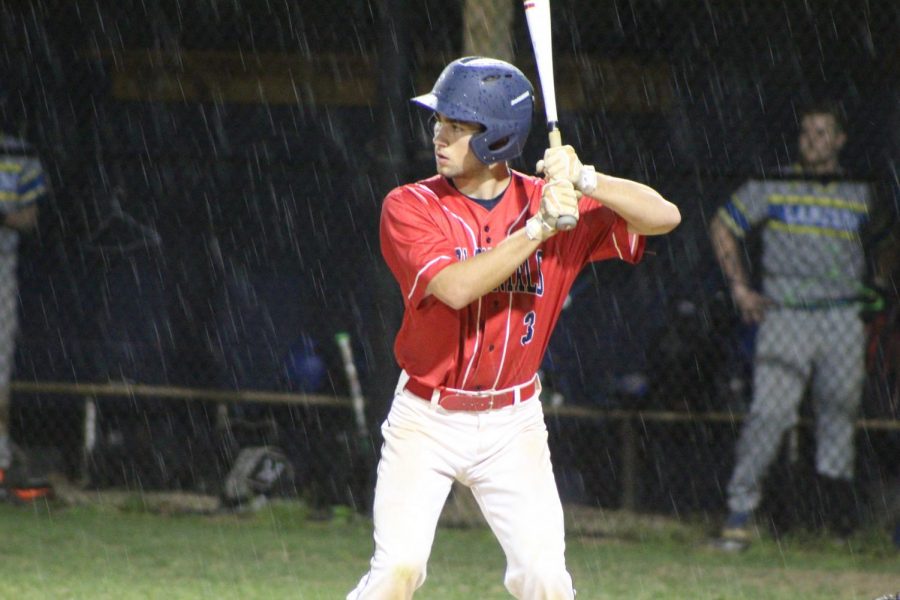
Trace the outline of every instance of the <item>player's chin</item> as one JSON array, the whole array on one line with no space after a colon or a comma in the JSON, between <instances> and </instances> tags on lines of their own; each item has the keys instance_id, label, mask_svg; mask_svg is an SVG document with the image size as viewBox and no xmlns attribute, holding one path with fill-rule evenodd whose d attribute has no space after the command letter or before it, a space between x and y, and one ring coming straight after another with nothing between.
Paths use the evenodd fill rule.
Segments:
<instances>
[{"instance_id":1,"label":"player's chin","mask_svg":"<svg viewBox=\"0 0 900 600\"><path fill-rule=\"evenodd\" d=\"M435 164L437 173L445 177L450 178L457 176L459 170L452 165L447 159L441 158L436 158Z\"/></svg>"}]
</instances>

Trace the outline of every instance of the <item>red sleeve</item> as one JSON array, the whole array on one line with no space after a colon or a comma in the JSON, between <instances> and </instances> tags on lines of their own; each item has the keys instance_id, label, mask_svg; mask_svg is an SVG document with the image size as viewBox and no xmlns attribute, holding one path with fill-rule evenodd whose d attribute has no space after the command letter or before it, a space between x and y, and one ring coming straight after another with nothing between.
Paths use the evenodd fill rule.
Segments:
<instances>
[{"instance_id":1,"label":"red sleeve","mask_svg":"<svg viewBox=\"0 0 900 600\"><path fill-rule=\"evenodd\" d=\"M572 232L557 235L550 241L559 243L561 248L566 248L563 254L581 257L585 263L617 258L634 265L641 260L646 242L646 236L629 233L627 222L610 209L590 198L582 197L579 203L579 223ZM542 186L544 182L540 181L536 184ZM540 190L536 202L539 203Z\"/></svg>"},{"instance_id":2,"label":"red sleeve","mask_svg":"<svg viewBox=\"0 0 900 600\"><path fill-rule=\"evenodd\" d=\"M596 226L590 227L590 231L595 234L590 244L589 262L615 258L634 264L642 259L647 237L629 232L627 222L611 210L591 200L587 200L594 205L582 216L588 218L591 223L598 222Z\"/></svg>"},{"instance_id":3,"label":"red sleeve","mask_svg":"<svg viewBox=\"0 0 900 600\"><path fill-rule=\"evenodd\" d=\"M388 194L382 206L380 226L380 240L382 253L400 287L406 304L416 307L425 296L428 284L442 269L458 261L453 240L448 234L445 217L432 192L426 187L414 184L397 188Z\"/></svg>"}]
</instances>

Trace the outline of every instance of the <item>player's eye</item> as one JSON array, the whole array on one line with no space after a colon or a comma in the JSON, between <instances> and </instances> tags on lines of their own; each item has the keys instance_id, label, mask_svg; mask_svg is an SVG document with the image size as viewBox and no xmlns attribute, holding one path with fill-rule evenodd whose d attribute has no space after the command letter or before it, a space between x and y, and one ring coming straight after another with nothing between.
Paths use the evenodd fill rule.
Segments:
<instances>
[{"instance_id":1,"label":"player's eye","mask_svg":"<svg viewBox=\"0 0 900 600\"><path fill-rule=\"evenodd\" d=\"M460 137L464 135L477 133L481 129L477 127L473 127L466 123L439 117L441 116L433 115L429 118L429 122L434 133L436 136L443 128L447 128L449 135L456 137Z\"/></svg>"}]
</instances>

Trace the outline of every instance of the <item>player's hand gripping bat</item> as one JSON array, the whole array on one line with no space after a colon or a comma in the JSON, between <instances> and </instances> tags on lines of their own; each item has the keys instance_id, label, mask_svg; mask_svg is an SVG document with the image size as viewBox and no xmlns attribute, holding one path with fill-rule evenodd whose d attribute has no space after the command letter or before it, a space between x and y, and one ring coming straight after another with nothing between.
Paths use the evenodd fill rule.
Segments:
<instances>
[{"instance_id":1,"label":"player's hand gripping bat","mask_svg":"<svg viewBox=\"0 0 900 600\"><path fill-rule=\"evenodd\" d=\"M553 66L550 4L549 0L524 0L525 15L533 48L542 94L548 129L549 147L560 147L562 143L558 123ZM573 230L577 223L577 212L576 215L561 215L557 221L556 228L563 231Z\"/></svg>"}]
</instances>

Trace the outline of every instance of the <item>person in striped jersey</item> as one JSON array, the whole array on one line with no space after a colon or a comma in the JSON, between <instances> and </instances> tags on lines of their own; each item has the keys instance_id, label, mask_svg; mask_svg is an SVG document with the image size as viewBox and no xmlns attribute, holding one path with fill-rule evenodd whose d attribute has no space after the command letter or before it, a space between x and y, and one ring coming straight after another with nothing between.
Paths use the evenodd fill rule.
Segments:
<instances>
[{"instance_id":1,"label":"person in striped jersey","mask_svg":"<svg viewBox=\"0 0 900 600\"><path fill-rule=\"evenodd\" d=\"M868 299L864 282L866 259L862 239L873 205L873 189L868 183L851 179L842 168L838 157L848 138L839 106L825 103L811 106L801 112L798 141L799 163L744 183L718 211L709 225L714 253L728 283L735 304L745 322L758 326L755 345L752 401L736 446L736 463L727 489L729 513L719 540L725 549L743 549L752 541L752 515L761 502L763 478L779 451L784 434L798 424L799 408L808 388L815 402L816 468L819 523L845 537L854 529L854 503L855 420L861 401L865 372L865 332L859 309ZM760 289L754 286L745 264L740 242L752 232L760 235Z\"/></svg>"},{"instance_id":2,"label":"person in striped jersey","mask_svg":"<svg viewBox=\"0 0 900 600\"><path fill-rule=\"evenodd\" d=\"M0 215L0 499L15 486L10 468L13 461L13 447L9 433L10 379L13 371L15 340L18 323L17 267L19 238L21 234L32 231L37 225L39 201L48 193L48 184L43 167L30 145L18 136L15 128L5 123L0 123Z\"/></svg>"}]
</instances>

